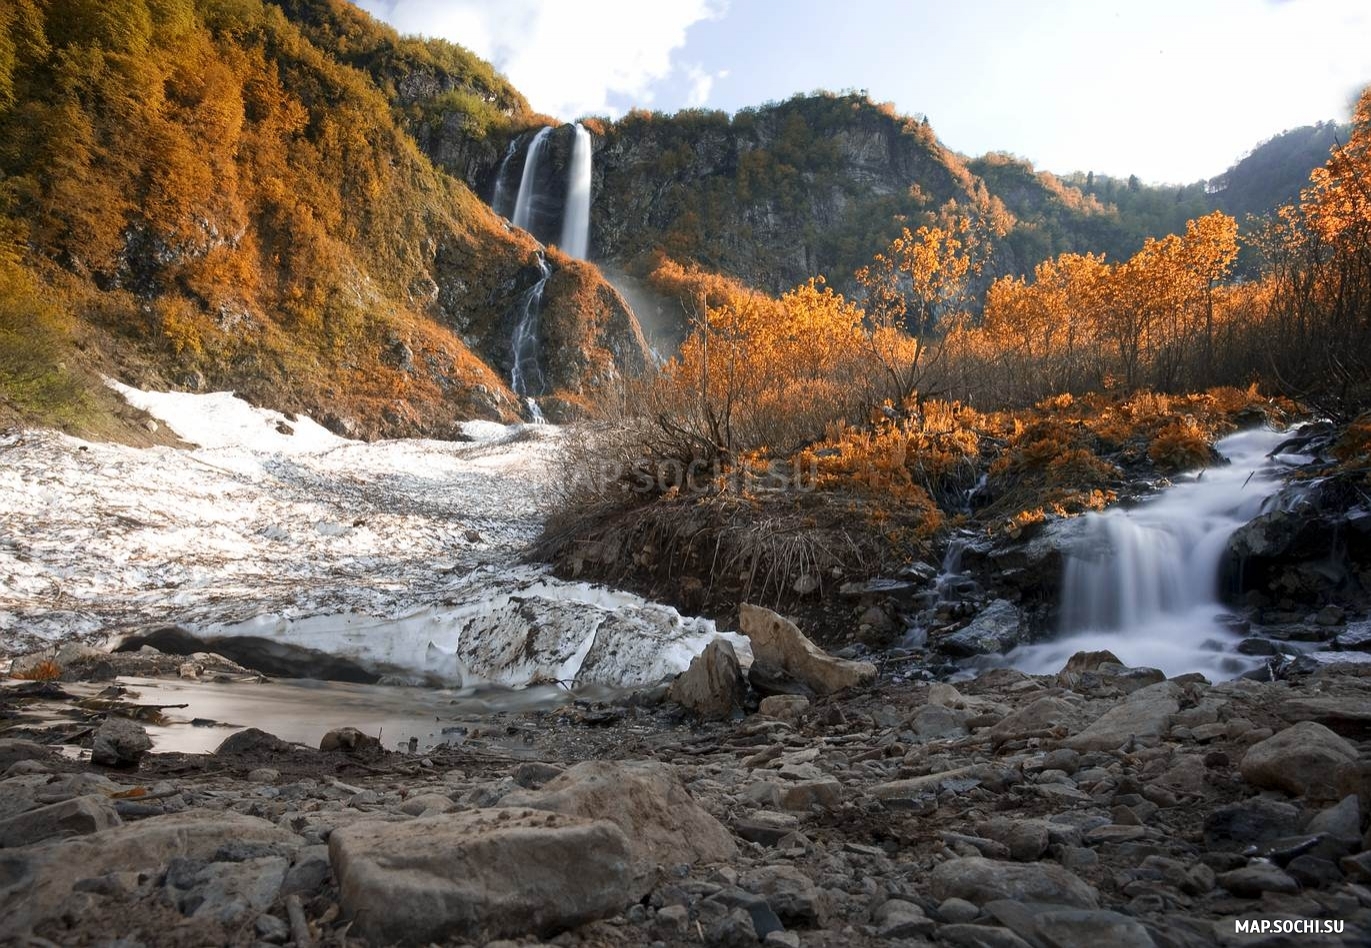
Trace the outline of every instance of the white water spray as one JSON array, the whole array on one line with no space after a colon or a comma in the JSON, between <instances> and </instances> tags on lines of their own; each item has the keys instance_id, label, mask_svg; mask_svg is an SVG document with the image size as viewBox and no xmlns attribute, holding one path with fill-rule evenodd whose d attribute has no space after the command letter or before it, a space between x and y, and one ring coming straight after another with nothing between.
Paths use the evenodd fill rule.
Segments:
<instances>
[{"instance_id":1,"label":"white water spray","mask_svg":"<svg viewBox=\"0 0 1371 948\"><path fill-rule=\"evenodd\" d=\"M575 138L569 170L568 189L564 212L561 249L571 256L582 259L588 258L589 224L591 196L592 161L592 147L591 134L578 122L575 126Z\"/></svg>"},{"instance_id":2,"label":"white water spray","mask_svg":"<svg viewBox=\"0 0 1371 948\"><path fill-rule=\"evenodd\" d=\"M1231 463L1189 476L1157 497L1132 509L1117 508L1086 516L1066 553L1061 611L1063 638L1017 649L1008 655L1009 663L1029 673L1054 674L1076 651L1109 649L1127 665L1157 667L1170 675L1199 671L1217 679L1231 678L1252 665L1231 652L1239 637L1223 620L1227 608L1220 602L1219 571L1228 540L1238 528L1261 513L1264 502L1280 488L1280 469L1307 459L1293 455L1267 456L1289 434L1257 429L1224 438L1215 446Z\"/></svg>"},{"instance_id":3,"label":"white water spray","mask_svg":"<svg viewBox=\"0 0 1371 948\"><path fill-rule=\"evenodd\" d=\"M545 126L536 133L529 146L522 173L519 188L517 193L512 223L516 226L526 230L530 229L532 207L536 194L536 171L542 148L552 130L550 126Z\"/></svg>"}]
</instances>

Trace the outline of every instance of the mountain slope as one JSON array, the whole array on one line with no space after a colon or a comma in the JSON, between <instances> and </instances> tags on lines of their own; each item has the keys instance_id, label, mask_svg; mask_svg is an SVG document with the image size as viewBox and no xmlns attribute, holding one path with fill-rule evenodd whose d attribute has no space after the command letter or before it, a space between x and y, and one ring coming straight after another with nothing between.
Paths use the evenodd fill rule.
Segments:
<instances>
[{"instance_id":1,"label":"mountain slope","mask_svg":"<svg viewBox=\"0 0 1371 948\"><path fill-rule=\"evenodd\" d=\"M464 184L436 170L395 118L391 99L368 73L344 64L349 45L317 46L280 7L251 0L20 0L1 11L8 54L0 54L0 222L13 239L9 266L25 269L45 300L74 316L74 337L97 367L143 382L188 387L234 387L256 400L329 419L338 430L362 434L444 434L461 417L511 417L523 408L505 386L512 321L522 295L540 278L537 243L497 218ZM574 338L598 373L617 371L611 344L629 369L644 363L631 314L613 293L579 293L583 283L602 285L594 270L562 258L552 266L568 272L549 295L576 293L597 308L573 312ZM384 41L405 50L394 33L357 14L354 47ZM339 9L339 3L292 4L294 15ZM463 61L450 53L435 73ZM589 378L562 378L575 391Z\"/></svg>"}]
</instances>

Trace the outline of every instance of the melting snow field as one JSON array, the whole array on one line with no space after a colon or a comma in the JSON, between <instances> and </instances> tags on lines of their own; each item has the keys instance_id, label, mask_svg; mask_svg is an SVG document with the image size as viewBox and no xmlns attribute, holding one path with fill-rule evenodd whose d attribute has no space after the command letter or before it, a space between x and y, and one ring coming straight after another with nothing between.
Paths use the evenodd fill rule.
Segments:
<instances>
[{"instance_id":1,"label":"melting snow field","mask_svg":"<svg viewBox=\"0 0 1371 948\"><path fill-rule=\"evenodd\" d=\"M547 509L561 433L555 427L467 423L468 443L413 440L364 443L339 438L313 422L251 407L231 394L149 393L110 383L132 404L147 411L197 448L139 448L84 442L49 430L0 433L0 651L15 654L62 639L102 637L174 623L199 636L254 635L354 658L375 668L455 684L489 682L510 685L550 679L624 685L652 681L683 669L716 633L713 624L625 593L556 579L540 566L516 565L520 552L538 532ZM746 640L729 635L746 658Z\"/></svg>"}]
</instances>

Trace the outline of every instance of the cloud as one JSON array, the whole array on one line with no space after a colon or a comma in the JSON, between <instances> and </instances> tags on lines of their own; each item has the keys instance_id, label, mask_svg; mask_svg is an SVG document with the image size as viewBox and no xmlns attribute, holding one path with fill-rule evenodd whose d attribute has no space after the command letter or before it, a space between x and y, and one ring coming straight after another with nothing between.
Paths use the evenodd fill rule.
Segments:
<instances>
[{"instance_id":1,"label":"cloud","mask_svg":"<svg viewBox=\"0 0 1371 948\"><path fill-rule=\"evenodd\" d=\"M707 103L715 80L727 78L729 70L720 70L714 73L707 72L701 65L692 63L682 66L679 70L683 75L688 85L686 100L688 107L701 107Z\"/></svg>"},{"instance_id":2,"label":"cloud","mask_svg":"<svg viewBox=\"0 0 1371 948\"><path fill-rule=\"evenodd\" d=\"M723 15L721 0L587 0L575 4L561 0L398 0L357 0L359 6L405 33L442 37L466 47L494 64L527 97L534 109L565 119L587 114L621 114L625 105L651 105L655 85L679 71L671 59L685 45L687 29L695 23ZM697 67L685 67L684 74L690 83L692 103L703 104L715 78Z\"/></svg>"}]
</instances>

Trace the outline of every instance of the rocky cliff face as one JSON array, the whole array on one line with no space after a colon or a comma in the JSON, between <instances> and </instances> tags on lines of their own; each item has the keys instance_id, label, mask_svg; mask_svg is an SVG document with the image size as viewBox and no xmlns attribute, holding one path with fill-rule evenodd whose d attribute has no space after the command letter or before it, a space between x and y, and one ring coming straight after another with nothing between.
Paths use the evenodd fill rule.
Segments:
<instances>
[{"instance_id":1,"label":"rocky cliff face","mask_svg":"<svg viewBox=\"0 0 1371 948\"><path fill-rule=\"evenodd\" d=\"M861 96L817 96L728 117L721 113L687 112L668 118L635 113L614 124L591 123L594 151L591 257L623 264L656 249L737 277L760 288L779 292L822 272L840 284L899 228L898 217L918 220L951 199L969 207L982 200L976 181L925 125L874 106ZM571 126L562 126L547 137L535 178L541 200L533 215L533 234L556 240L572 142ZM500 182L517 187L530 135L524 132L502 174L498 160L476 170L455 167L480 194L492 199ZM442 157L444 145L431 145L430 153Z\"/></svg>"}]
</instances>

